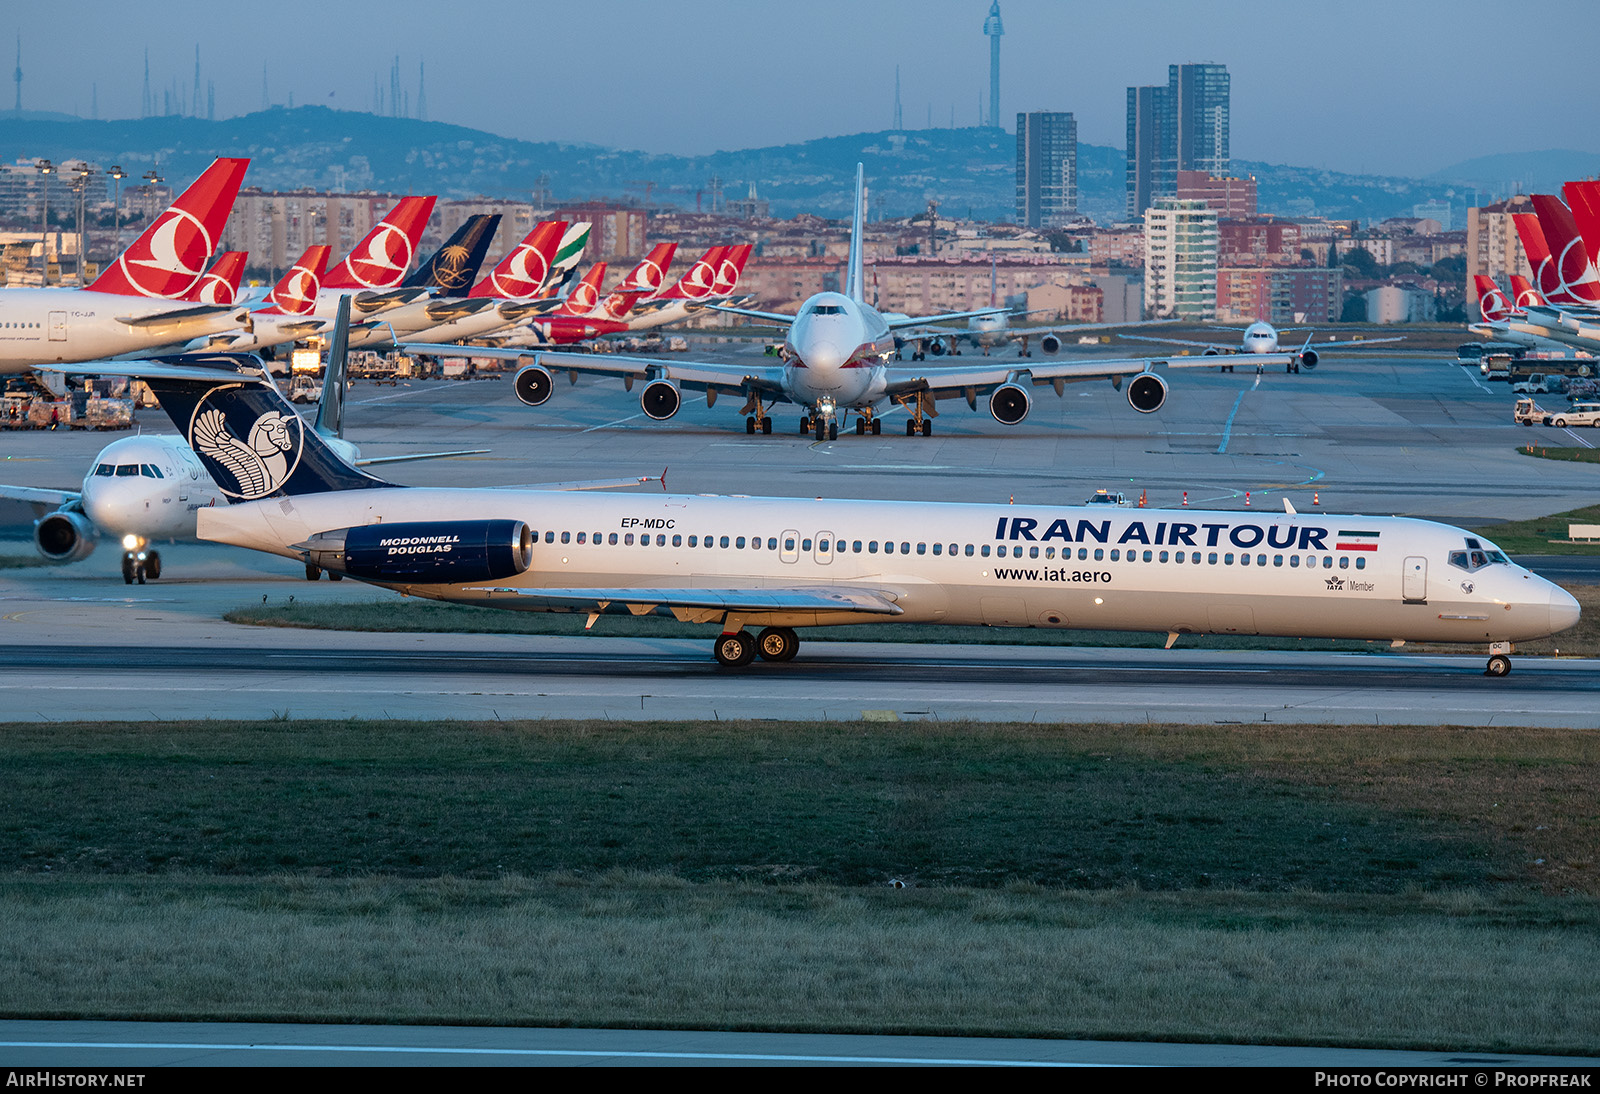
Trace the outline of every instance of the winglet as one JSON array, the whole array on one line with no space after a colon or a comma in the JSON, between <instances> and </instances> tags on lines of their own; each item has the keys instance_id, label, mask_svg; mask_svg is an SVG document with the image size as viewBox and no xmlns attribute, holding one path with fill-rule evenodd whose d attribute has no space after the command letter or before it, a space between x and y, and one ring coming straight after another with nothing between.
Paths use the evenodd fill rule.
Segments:
<instances>
[{"instance_id":1,"label":"winglet","mask_svg":"<svg viewBox=\"0 0 1600 1094\"><path fill-rule=\"evenodd\" d=\"M858 162L856 175L848 271L845 293L853 301L864 303L863 248L863 223L864 165Z\"/></svg>"}]
</instances>

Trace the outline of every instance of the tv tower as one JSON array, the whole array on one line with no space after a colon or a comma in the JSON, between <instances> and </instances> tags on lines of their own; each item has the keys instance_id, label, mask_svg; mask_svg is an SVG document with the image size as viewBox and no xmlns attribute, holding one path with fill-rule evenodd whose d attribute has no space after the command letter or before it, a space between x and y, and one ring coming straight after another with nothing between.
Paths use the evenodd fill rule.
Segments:
<instances>
[{"instance_id":1,"label":"tv tower","mask_svg":"<svg viewBox=\"0 0 1600 1094\"><path fill-rule=\"evenodd\" d=\"M21 89L23 74L20 65L21 48L20 47L20 33L18 33L17 40L17 60L14 77L16 87L15 110L19 115L21 111Z\"/></svg>"},{"instance_id":2,"label":"tv tower","mask_svg":"<svg viewBox=\"0 0 1600 1094\"><path fill-rule=\"evenodd\" d=\"M990 78L989 113L988 126L1001 129L1000 98L1000 37L1004 34L998 0L993 0L988 16L984 24L984 34L990 38L991 65Z\"/></svg>"}]
</instances>

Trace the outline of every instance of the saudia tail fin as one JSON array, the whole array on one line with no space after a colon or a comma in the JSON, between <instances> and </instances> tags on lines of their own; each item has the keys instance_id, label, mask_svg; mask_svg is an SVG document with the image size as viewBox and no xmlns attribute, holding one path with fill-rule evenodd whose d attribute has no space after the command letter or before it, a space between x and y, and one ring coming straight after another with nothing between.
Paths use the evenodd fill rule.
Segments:
<instances>
[{"instance_id":1,"label":"saudia tail fin","mask_svg":"<svg viewBox=\"0 0 1600 1094\"><path fill-rule=\"evenodd\" d=\"M476 278L501 218L500 214L478 214L469 217L436 252L402 282L402 286L436 288L446 297L459 297L467 294Z\"/></svg>"},{"instance_id":2,"label":"saudia tail fin","mask_svg":"<svg viewBox=\"0 0 1600 1094\"><path fill-rule=\"evenodd\" d=\"M215 251L250 160L219 158L187 189L88 287L90 291L120 295L180 299L200 282L206 262Z\"/></svg>"},{"instance_id":3,"label":"saudia tail fin","mask_svg":"<svg viewBox=\"0 0 1600 1094\"><path fill-rule=\"evenodd\" d=\"M845 293L850 299L859 303L865 303L863 270L864 166L858 162L855 185L849 258Z\"/></svg>"},{"instance_id":4,"label":"saudia tail fin","mask_svg":"<svg viewBox=\"0 0 1600 1094\"><path fill-rule=\"evenodd\" d=\"M404 197L389 213L324 279L323 288L354 289L389 289L399 285L413 258L436 201L434 196L418 197Z\"/></svg>"}]
</instances>

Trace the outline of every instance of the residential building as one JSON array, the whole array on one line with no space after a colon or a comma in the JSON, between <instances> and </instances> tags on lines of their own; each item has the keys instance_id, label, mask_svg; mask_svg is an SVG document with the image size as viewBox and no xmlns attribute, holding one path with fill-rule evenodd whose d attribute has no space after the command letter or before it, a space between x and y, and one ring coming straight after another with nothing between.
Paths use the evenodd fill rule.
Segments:
<instances>
[{"instance_id":1,"label":"residential building","mask_svg":"<svg viewBox=\"0 0 1600 1094\"><path fill-rule=\"evenodd\" d=\"M1176 173L1175 196L1185 200L1203 200L1224 219L1247 219L1257 216L1257 183L1254 177L1240 178L1213 175L1205 171L1180 170Z\"/></svg>"},{"instance_id":2,"label":"residential building","mask_svg":"<svg viewBox=\"0 0 1600 1094\"><path fill-rule=\"evenodd\" d=\"M1221 321L1244 322L1266 321L1276 326L1307 323L1318 324L1337 321L1342 313L1343 293L1342 269L1307 266L1224 266L1217 269L1216 317Z\"/></svg>"},{"instance_id":3,"label":"residential building","mask_svg":"<svg viewBox=\"0 0 1600 1094\"><path fill-rule=\"evenodd\" d=\"M1218 226L1217 214L1203 202L1161 198L1145 215L1145 307L1148 317L1211 320L1216 315Z\"/></svg>"},{"instance_id":4,"label":"residential building","mask_svg":"<svg viewBox=\"0 0 1600 1094\"><path fill-rule=\"evenodd\" d=\"M1231 166L1230 136L1231 82L1225 65L1207 63L1170 65L1167 87L1129 87L1127 93L1127 216L1135 220L1160 197L1176 197L1178 171L1199 171L1218 178L1228 177Z\"/></svg>"}]
</instances>

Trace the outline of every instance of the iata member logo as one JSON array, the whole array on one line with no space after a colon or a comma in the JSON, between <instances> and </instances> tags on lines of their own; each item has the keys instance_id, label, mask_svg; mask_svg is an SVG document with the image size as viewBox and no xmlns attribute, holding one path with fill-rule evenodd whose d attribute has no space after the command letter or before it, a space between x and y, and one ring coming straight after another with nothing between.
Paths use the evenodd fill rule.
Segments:
<instances>
[{"instance_id":1,"label":"iata member logo","mask_svg":"<svg viewBox=\"0 0 1600 1094\"><path fill-rule=\"evenodd\" d=\"M117 260L120 271L135 291L147 297L176 298L188 292L199 282L206 261L213 252L212 241L203 224L191 214L173 206L163 213L149 232L130 246Z\"/></svg>"},{"instance_id":2,"label":"iata member logo","mask_svg":"<svg viewBox=\"0 0 1600 1094\"><path fill-rule=\"evenodd\" d=\"M298 416L274 410L258 415L240 439L221 408L206 406L207 400L218 391L237 391L232 387L213 390L200 400L191 419L188 437L194 450L205 459L214 479L224 494L242 500L255 500L271 495L294 473L303 451L303 424ZM230 407L240 407L239 403L229 400Z\"/></svg>"},{"instance_id":3,"label":"iata member logo","mask_svg":"<svg viewBox=\"0 0 1600 1094\"><path fill-rule=\"evenodd\" d=\"M1345 587L1345 583L1343 579L1337 576L1333 576L1324 580L1329 591L1344 591Z\"/></svg>"}]
</instances>

